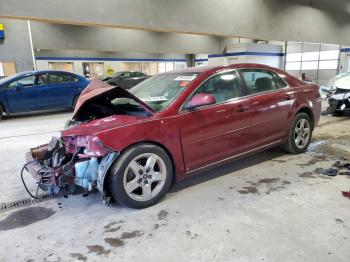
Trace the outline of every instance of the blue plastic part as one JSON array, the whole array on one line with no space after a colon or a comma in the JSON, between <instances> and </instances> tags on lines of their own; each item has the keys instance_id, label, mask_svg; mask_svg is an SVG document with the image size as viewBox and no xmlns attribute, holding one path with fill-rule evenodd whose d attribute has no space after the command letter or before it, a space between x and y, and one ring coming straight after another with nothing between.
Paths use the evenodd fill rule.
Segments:
<instances>
[{"instance_id":1,"label":"blue plastic part","mask_svg":"<svg viewBox=\"0 0 350 262\"><path fill-rule=\"evenodd\" d=\"M94 185L96 185L97 179L97 174L99 166L99 163L96 157L92 157L90 160L79 162L75 164L75 184L76 184L90 191L92 190Z\"/></svg>"}]
</instances>

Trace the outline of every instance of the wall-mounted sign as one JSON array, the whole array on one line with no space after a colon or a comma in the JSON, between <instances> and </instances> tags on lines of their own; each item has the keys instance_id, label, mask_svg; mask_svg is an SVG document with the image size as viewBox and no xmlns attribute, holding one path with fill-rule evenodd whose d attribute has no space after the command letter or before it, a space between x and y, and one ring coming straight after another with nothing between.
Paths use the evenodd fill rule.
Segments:
<instances>
[{"instance_id":1,"label":"wall-mounted sign","mask_svg":"<svg viewBox=\"0 0 350 262\"><path fill-rule=\"evenodd\" d=\"M4 39L5 38L4 27L4 26L1 22L0 25L0 39Z\"/></svg>"}]
</instances>

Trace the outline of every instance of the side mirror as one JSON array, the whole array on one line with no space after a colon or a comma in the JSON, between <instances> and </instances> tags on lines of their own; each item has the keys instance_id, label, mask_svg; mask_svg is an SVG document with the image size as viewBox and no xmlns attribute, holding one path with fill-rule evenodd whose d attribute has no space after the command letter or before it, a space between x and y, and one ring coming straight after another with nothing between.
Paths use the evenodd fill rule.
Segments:
<instances>
[{"instance_id":1,"label":"side mirror","mask_svg":"<svg viewBox=\"0 0 350 262\"><path fill-rule=\"evenodd\" d=\"M214 96L210 94L206 93L199 93L192 97L192 98L187 104L185 108L186 109L190 110L199 107L214 104L216 103L216 100Z\"/></svg>"},{"instance_id":2,"label":"side mirror","mask_svg":"<svg viewBox=\"0 0 350 262\"><path fill-rule=\"evenodd\" d=\"M20 91L24 86L24 84L17 82L15 87L16 91Z\"/></svg>"}]
</instances>

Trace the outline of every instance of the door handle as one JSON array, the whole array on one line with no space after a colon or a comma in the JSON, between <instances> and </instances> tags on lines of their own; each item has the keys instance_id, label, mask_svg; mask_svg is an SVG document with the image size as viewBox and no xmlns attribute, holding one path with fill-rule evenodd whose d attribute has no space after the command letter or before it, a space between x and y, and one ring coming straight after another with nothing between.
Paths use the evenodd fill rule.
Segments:
<instances>
[{"instance_id":1,"label":"door handle","mask_svg":"<svg viewBox=\"0 0 350 262\"><path fill-rule=\"evenodd\" d=\"M249 106L245 105L238 105L237 108L238 113L239 112L243 112L249 109Z\"/></svg>"}]
</instances>

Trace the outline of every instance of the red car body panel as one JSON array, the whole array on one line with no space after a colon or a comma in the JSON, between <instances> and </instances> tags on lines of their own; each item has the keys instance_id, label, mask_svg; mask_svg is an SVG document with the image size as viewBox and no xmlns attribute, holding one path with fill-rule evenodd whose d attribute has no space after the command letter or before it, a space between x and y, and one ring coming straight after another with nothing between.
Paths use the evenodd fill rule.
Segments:
<instances>
[{"instance_id":1,"label":"red car body panel","mask_svg":"<svg viewBox=\"0 0 350 262\"><path fill-rule=\"evenodd\" d=\"M94 135L108 148L120 152L133 145L142 142L150 142L160 145L169 153L173 161L177 181L181 180L192 172L226 159L270 145L280 144L286 141L294 117L299 110L308 110L312 112L315 124L319 120L321 105L318 86L305 83L290 75L278 69L258 64L234 64L236 65L192 68L179 71L185 73L191 72L199 74L191 83L186 86L186 90L167 108L161 112L146 116L137 117L133 116L118 115L91 121L85 124L81 124L62 131L62 136ZM244 68L252 68L272 70L277 73L288 83L288 87L268 92L236 98L224 103L207 106L189 111L181 108L193 91L207 78L220 71Z\"/></svg>"}]
</instances>

